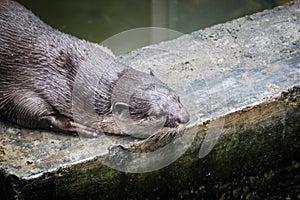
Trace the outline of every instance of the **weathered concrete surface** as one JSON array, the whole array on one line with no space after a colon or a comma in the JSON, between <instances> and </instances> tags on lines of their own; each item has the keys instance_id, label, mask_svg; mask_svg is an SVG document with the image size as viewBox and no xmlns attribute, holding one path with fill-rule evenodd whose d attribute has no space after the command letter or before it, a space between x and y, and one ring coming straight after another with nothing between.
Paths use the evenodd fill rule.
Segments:
<instances>
[{"instance_id":1,"label":"weathered concrete surface","mask_svg":"<svg viewBox=\"0 0 300 200\"><path fill-rule=\"evenodd\" d=\"M179 94L192 115L192 122L182 137L178 137L167 150L158 154L162 159L175 158L182 152L187 151L178 160L167 167L152 172L137 174L120 172L103 165L102 161L115 160L116 168L121 166L128 171L134 171L136 167L147 167L147 154L138 155L139 160L116 147L109 152L107 149L114 144L121 144L125 146L135 141L129 138L116 138L110 139L106 137L84 140L74 137L35 130L20 129L9 124L0 123L0 189L1 199L12 199L71 198L76 199L89 197L102 199L109 198L153 199L170 197L175 198L234 199L293 199L300 198L300 122L300 89L296 85L300 85L300 2L296 1L285 6L253 15L186 35L175 40L144 48L120 58L124 62L135 68L147 71L151 68L157 76L172 86ZM201 151L199 156L200 145L208 145L205 151ZM173 157L167 152L175 152ZM206 151L213 147L212 152Z\"/></svg>"}]
</instances>

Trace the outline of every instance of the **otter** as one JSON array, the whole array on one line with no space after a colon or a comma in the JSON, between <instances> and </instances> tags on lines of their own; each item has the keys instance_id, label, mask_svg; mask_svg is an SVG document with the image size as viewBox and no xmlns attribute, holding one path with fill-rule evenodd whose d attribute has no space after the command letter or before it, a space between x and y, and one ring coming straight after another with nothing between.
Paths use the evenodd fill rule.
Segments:
<instances>
[{"instance_id":1,"label":"otter","mask_svg":"<svg viewBox=\"0 0 300 200\"><path fill-rule=\"evenodd\" d=\"M89 42L61 32L47 25L30 11L20 4L12 0L0 0L0 118L27 128L42 129L91 137L97 136L100 131L111 134L132 135L128 132L121 129L115 121L116 115L118 119L129 117L121 109L127 109L132 120L136 122L150 122L153 117L165 116L164 127L176 128L180 124L186 124L189 120L189 114L182 104L175 92L153 75L137 71L119 62L111 51L107 48L97 44ZM95 66L100 68L94 96L94 109L99 117L98 130L74 119L72 107L74 84L78 72L86 67L85 65ZM113 96L114 87L119 84L120 79L124 80L117 91L126 96L129 91L135 91L125 100L119 100ZM136 137L147 138L147 134L136 135ZM91 87L87 84L82 87Z\"/></svg>"}]
</instances>

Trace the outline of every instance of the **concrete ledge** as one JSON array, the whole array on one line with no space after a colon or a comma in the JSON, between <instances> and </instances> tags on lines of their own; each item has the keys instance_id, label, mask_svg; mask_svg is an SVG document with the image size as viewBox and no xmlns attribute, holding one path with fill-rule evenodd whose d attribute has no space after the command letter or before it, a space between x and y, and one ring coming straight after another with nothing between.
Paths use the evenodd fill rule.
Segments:
<instances>
[{"instance_id":1,"label":"concrete ledge","mask_svg":"<svg viewBox=\"0 0 300 200\"><path fill-rule=\"evenodd\" d=\"M178 159L168 166L152 172L138 174L121 172L102 164L113 159L116 165L122 165L129 171L134 171L138 160L129 153L131 149L124 149L120 147L110 148L118 144L127 147L136 143L133 139L116 137L82 140L78 138L36 130L22 129L6 123L0 123L0 199L61 199L70 198L74 199L89 198L109 199L122 198L133 199L176 198L191 199L195 198L214 199L292 199L300 198L300 136L300 22L300 1L295 1L290 4L242 18L189 34L176 39L140 49L120 58L124 62L133 67L143 71L153 70L156 75L176 90L192 115L192 121L185 133L171 142L170 152L186 152ZM171 154L159 154L162 160ZM147 166L147 159L143 159L141 165ZM147 154L138 154L139 158L143 157L147 158Z\"/></svg>"}]
</instances>

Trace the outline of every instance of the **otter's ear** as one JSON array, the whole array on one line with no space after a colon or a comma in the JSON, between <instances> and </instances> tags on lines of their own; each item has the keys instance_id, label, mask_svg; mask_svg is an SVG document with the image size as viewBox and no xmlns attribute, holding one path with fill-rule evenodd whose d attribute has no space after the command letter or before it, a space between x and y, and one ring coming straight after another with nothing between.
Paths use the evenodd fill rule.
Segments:
<instances>
[{"instance_id":1,"label":"otter's ear","mask_svg":"<svg viewBox=\"0 0 300 200\"><path fill-rule=\"evenodd\" d=\"M150 70L150 75L155 77L155 76L152 69L148 69Z\"/></svg>"},{"instance_id":2,"label":"otter's ear","mask_svg":"<svg viewBox=\"0 0 300 200\"><path fill-rule=\"evenodd\" d=\"M113 109L113 113L118 114L118 115L123 116L127 114L129 114L130 105L126 103L122 102L118 102L114 104Z\"/></svg>"}]
</instances>

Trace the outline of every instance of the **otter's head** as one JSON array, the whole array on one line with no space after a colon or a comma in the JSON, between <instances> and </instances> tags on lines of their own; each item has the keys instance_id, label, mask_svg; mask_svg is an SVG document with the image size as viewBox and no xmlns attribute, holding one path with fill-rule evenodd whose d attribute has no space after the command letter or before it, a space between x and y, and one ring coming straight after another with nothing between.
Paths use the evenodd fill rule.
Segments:
<instances>
[{"instance_id":1,"label":"otter's head","mask_svg":"<svg viewBox=\"0 0 300 200\"><path fill-rule=\"evenodd\" d=\"M134 71L124 75L117 86L115 92L116 95L112 97L113 101L113 111L115 118L121 122L120 124L125 127L128 132L133 131L133 127L143 127L135 132L143 132L147 131L152 128L155 132L155 127L159 128L166 127L175 128L180 124L186 124L189 120L189 115L187 111L181 103L179 98L173 90L172 90L165 84L155 77L151 75Z\"/></svg>"},{"instance_id":2,"label":"otter's head","mask_svg":"<svg viewBox=\"0 0 300 200\"><path fill-rule=\"evenodd\" d=\"M173 128L178 126L178 124L186 124L189 120L189 115L187 111L181 103L179 98L174 91L164 85L150 84L139 90L134 93L130 99L129 104L129 108L130 114L135 120L147 119L151 120L151 118L161 119L164 120L164 126Z\"/></svg>"}]
</instances>

